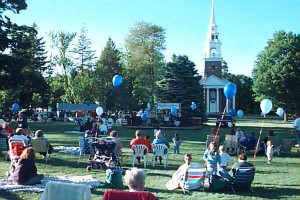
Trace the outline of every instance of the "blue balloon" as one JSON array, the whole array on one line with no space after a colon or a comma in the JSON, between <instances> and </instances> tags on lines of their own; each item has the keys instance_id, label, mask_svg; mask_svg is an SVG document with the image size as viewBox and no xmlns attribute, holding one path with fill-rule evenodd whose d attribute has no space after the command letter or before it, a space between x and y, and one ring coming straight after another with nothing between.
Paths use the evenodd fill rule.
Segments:
<instances>
[{"instance_id":1,"label":"blue balloon","mask_svg":"<svg viewBox=\"0 0 300 200\"><path fill-rule=\"evenodd\" d=\"M238 110L237 113L238 118L243 118L243 114L244 114L242 110Z\"/></svg>"},{"instance_id":2,"label":"blue balloon","mask_svg":"<svg viewBox=\"0 0 300 200\"><path fill-rule=\"evenodd\" d=\"M225 85L224 88L224 94L228 100L229 99L230 99L236 94L237 90L236 85L232 83L229 83Z\"/></svg>"},{"instance_id":3,"label":"blue balloon","mask_svg":"<svg viewBox=\"0 0 300 200\"><path fill-rule=\"evenodd\" d=\"M193 104L192 102L191 109L193 110L197 109L197 105L195 103Z\"/></svg>"},{"instance_id":4,"label":"blue balloon","mask_svg":"<svg viewBox=\"0 0 300 200\"><path fill-rule=\"evenodd\" d=\"M233 117L234 117L236 113L235 108L234 110L233 108L229 110L229 114Z\"/></svg>"},{"instance_id":5,"label":"blue balloon","mask_svg":"<svg viewBox=\"0 0 300 200\"><path fill-rule=\"evenodd\" d=\"M172 108L171 111L171 115L176 116L177 114L177 109L176 108Z\"/></svg>"},{"instance_id":6,"label":"blue balloon","mask_svg":"<svg viewBox=\"0 0 300 200\"><path fill-rule=\"evenodd\" d=\"M144 121L148 120L147 119L147 113L146 115L145 113L141 115L141 119Z\"/></svg>"},{"instance_id":7,"label":"blue balloon","mask_svg":"<svg viewBox=\"0 0 300 200\"><path fill-rule=\"evenodd\" d=\"M115 87L119 87L117 86L121 85L122 81L122 77L119 75L115 75L113 78L113 86Z\"/></svg>"},{"instance_id":8,"label":"blue balloon","mask_svg":"<svg viewBox=\"0 0 300 200\"><path fill-rule=\"evenodd\" d=\"M12 110L15 111L17 111L19 108L19 104L18 103L14 103L12 106Z\"/></svg>"}]
</instances>

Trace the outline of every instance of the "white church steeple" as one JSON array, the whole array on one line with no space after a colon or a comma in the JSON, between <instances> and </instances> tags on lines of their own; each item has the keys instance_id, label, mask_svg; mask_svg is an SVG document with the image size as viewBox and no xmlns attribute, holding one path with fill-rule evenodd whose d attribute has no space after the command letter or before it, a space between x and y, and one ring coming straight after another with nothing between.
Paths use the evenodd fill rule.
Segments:
<instances>
[{"instance_id":1,"label":"white church steeple","mask_svg":"<svg viewBox=\"0 0 300 200\"><path fill-rule=\"evenodd\" d=\"M214 5L214 0L212 0L211 14L210 21L208 28L207 38L205 44L205 60L218 61L222 60L221 47L221 42L219 38L218 27L216 24L215 20Z\"/></svg>"}]
</instances>

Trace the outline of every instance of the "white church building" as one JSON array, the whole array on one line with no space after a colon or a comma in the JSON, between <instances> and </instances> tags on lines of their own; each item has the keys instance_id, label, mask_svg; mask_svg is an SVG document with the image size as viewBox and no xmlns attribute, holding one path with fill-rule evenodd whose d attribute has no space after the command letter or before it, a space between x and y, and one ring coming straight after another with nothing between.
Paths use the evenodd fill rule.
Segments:
<instances>
[{"instance_id":1,"label":"white church building","mask_svg":"<svg viewBox=\"0 0 300 200\"><path fill-rule=\"evenodd\" d=\"M221 50L221 42L219 36L218 27L215 20L214 5L214 0L212 0L211 14L210 18L210 22L208 28L207 38L205 42L204 70L204 74L203 79L200 80L200 85L203 85L206 110L207 115L211 115L223 113L224 109L227 113L231 108L235 109L235 97L229 101L228 105L226 107L226 98L223 91L225 85L231 81L222 78L222 64L223 60Z\"/></svg>"}]
</instances>

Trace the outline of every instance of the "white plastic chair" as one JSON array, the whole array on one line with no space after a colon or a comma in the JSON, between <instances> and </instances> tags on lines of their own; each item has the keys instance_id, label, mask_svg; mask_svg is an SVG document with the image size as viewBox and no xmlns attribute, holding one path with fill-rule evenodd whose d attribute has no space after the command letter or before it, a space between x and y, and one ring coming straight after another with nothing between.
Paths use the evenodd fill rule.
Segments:
<instances>
[{"instance_id":1,"label":"white plastic chair","mask_svg":"<svg viewBox=\"0 0 300 200\"><path fill-rule=\"evenodd\" d=\"M163 160L164 164L164 168L166 168L168 165L168 149L167 145L163 144L153 144L153 156L152 160L153 164L153 167L155 167L155 158L161 156Z\"/></svg>"},{"instance_id":2,"label":"white plastic chair","mask_svg":"<svg viewBox=\"0 0 300 200\"><path fill-rule=\"evenodd\" d=\"M143 158L144 162L144 168L148 167L147 166L147 157L148 149L146 145L134 145L132 148L133 151L132 156L132 165L134 168L135 161L137 157L139 157Z\"/></svg>"}]
</instances>

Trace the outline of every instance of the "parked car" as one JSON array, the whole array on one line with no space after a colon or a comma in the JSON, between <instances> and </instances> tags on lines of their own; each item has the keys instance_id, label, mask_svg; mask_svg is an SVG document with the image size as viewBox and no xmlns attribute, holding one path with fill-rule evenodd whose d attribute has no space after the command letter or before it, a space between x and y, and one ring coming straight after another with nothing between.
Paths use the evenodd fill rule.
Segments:
<instances>
[{"instance_id":1,"label":"parked car","mask_svg":"<svg viewBox=\"0 0 300 200\"><path fill-rule=\"evenodd\" d=\"M228 115L224 115L223 119L222 120L222 116L218 117L216 121L216 127L218 127L221 122L221 126L230 127L235 126L235 122L232 116Z\"/></svg>"}]
</instances>

